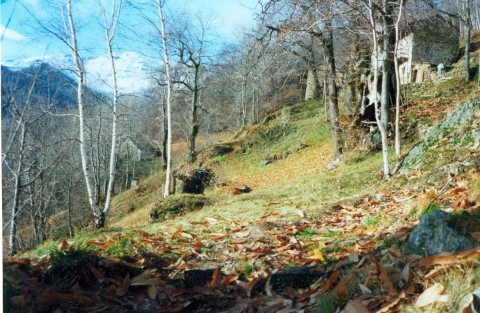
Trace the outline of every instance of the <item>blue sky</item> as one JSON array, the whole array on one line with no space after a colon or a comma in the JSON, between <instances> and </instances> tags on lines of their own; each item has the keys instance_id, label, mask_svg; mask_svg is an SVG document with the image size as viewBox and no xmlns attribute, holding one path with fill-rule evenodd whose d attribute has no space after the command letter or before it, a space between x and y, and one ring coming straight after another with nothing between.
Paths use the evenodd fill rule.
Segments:
<instances>
[{"instance_id":1,"label":"blue sky","mask_svg":"<svg viewBox=\"0 0 480 313\"><path fill-rule=\"evenodd\" d=\"M65 45L46 32L24 8L25 7L42 23L50 28L61 28L61 20L55 5L58 1L38 0L0 0L1 17L0 32L2 37L1 46L1 58L2 64L12 66L22 66L33 60L44 59L53 63L68 64L71 55ZM155 55L132 30L144 32L146 26L135 11L123 9L122 14L122 25L118 29L118 34L116 44L117 67L119 68L120 84L123 92L135 92L148 85L149 75L146 68L156 60L149 59ZM108 89L109 69L107 62L106 46L103 33L98 20L100 16L98 1L104 3L106 7L110 7L111 0L73 0L75 18L79 35L79 42L87 69L90 83L94 82L101 89ZM213 17L212 23L218 35L219 42L227 42L235 40L236 36L241 34L241 28L253 25L253 10L258 0L165 0L171 11L186 10L194 14L200 14ZM145 0L131 1L138 4ZM100 86L102 82L107 82L106 86Z\"/></svg>"}]
</instances>

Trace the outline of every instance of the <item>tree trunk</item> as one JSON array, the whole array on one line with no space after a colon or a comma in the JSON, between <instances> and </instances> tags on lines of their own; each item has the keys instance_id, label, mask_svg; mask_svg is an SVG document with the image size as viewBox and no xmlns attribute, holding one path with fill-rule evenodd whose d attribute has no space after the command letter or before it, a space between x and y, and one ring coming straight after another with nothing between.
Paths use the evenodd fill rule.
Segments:
<instances>
[{"instance_id":1,"label":"tree trunk","mask_svg":"<svg viewBox=\"0 0 480 313\"><path fill-rule=\"evenodd\" d=\"M391 63L390 46L391 48L390 39L391 41L390 27L392 24L392 20L391 16L392 12L392 6L388 2L388 0L383 0L384 11L382 15L383 47L383 51L381 52L382 60L382 67L381 112L381 121L385 130L387 130L390 119L389 117L389 113L391 96L390 92L391 72Z\"/></svg>"},{"instance_id":2,"label":"tree trunk","mask_svg":"<svg viewBox=\"0 0 480 313\"><path fill-rule=\"evenodd\" d=\"M470 82L470 60L469 56L470 52L471 36L471 30L472 26L471 19L471 11L470 0L465 0L465 20L466 34L465 51L464 55L465 61L465 82Z\"/></svg>"},{"instance_id":3,"label":"tree trunk","mask_svg":"<svg viewBox=\"0 0 480 313\"><path fill-rule=\"evenodd\" d=\"M242 84L241 95L242 113L242 127L245 127L247 123L247 102L245 98L246 98L246 92L247 78L246 76L243 80Z\"/></svg>"},{"instance_id":4,"label":"tree trunk","mask_svg":"<svg viewBox=\"0 0 480 313\"><path fill-rule=\"evenodd\" d=\"M113 5L111 15L111 22L109 26L108 25L105 11L104 14L105 40L106 39L111 68L113 84L113 94L112 117L111 147L109 163L109 169L108 184L102 217L104 219L108 216L110 209L111 199L115 177L116 165L116 157L115 159L116 152L117 130L117 114L119 98L117 76L114 53L113 54L112 42L115 35L115 32L122 4L122 0L120 0L117 14L115 14L115 5ZM105 224L105 219L98 224Z\"/></svg>"},{"instance_id":5,"label":"tree trunk","mask_svg":"<svg viewBox=\"0 0 480 313\"><path fill-rule=\"evenodd\" d=\"M378 105L378 93L377 88L378 84L379 58L378 39L375 20L375 16L373 4L373 0L369 0L370 20L372 29L373 45L373 53L375 60L373 60L373 101L375 109L375 118L381 135L382 147L382 151L384 170L384 180L390 180L390 173L388 159L388 145L387 140L386 129L383 124L381 118L381 113L380 109ZM385 62L383 64L385 67Z\"/></svg>"},{"instance_id":6,"label":"tree trunk","mask_svg":"<svg viewBox=\"0 0 480 313\"><path fill-rule=\"evenodd\" d=\"M256 96L256 91L255 87L256 83L256 79L252 87L252 123L254 124L258 124L259 122L259 102Z\"/></svg>"},{"instance_id":7,"label":"tree trunk","mask_svg":"<svg viewBox=\"0 0 480 313\"><path fill-rule=\"evenodd\" d=\"M399 67L398 48L400 37L400 23L402 15L403 5L403 0L400 0L400 4L398 16L395 26L395 43L394 56L395 78L396 83L395 114L395 155L398 162L400 159L401 153L400 134L399 123L400 115L401 93L401 85Z\"/></svg>"},{"instance_id":8,"label":"tree trunk","mask_svg":"<svg viewBox=\"0 0 480 313\"><path fill-rule=\"evenodd\" d=\"M72 182L72 178L71 180L70 178L69 183L67 190L67 225L70 239L71 238L73 238L74 234L72 225L71 208L71 194Z\"/></svg>"},{"instance_id":9,"label":"tree trunk","mask_svg":"<svg viewBox=\"0 0 480 313\"><path fill-rule=\"evenodd\" d=\"M77 71L77 98L79 114L79 135L80 149L82 168L85 180L89 204L94 216L95 223L97 226L97 220L101 213L94 203L95 196L92 187L92 175L89 163L86 149L85 128L84 103L83 98L85 79L85 74L77 43L77 37L74 23L72 13L71 0L67 0L67 9L68 21L70 29L70 42L69 44L74 62L74 65Z\"/></svg>"},{"instance_id":10,"label":"tree trunk","mask_svg":"<svg viewBox=\"0 0 480 313\"><path fill-rule=\"evenodd\" d=\"M161 23L161 28L164 57L165 68L166 72L167 88L167 129L168 133L167 140L167 160L166 179L165 184L164 197L170 196L170 188L172 172L172 157L171 153L172 139L172 120L171 116L172 96L173 89L172 84L172 80L170 72L170 65L166 34L165 25L165 18L164 18L162 1L158 0L158 7L159 15Z\"/></svg>"},{"instance_id":11,"label":"tree trunk","mask_svg":"<svg viewBox=\"0 0 480 313\"><path fill-rule=\"evenodd\" d=\"M168 164L167 155L167 150L168 130L168 122L166 106L166 101L165 97L162 97L162 103L163 123L162 146L162 170L165 172L167 169L167 162Z\"/></svg>"},{"instance_id":12,"label":"tree trunk","mask_svg":"<svg viewBox=\"0 0 480 313\"><path fill-rule=\"evenodd\" d=\"M338 97L336 79L336 71L334 51L332 26L331 22L327 22L327 30L325 35L322 34L318 34L322 42L325 56L326 66L329 78L327 83L328 85L328 96L330 116L330 120L332 128L334 158L339 157L343 152L343 148L338 121L339 112L338 103Z\"/></svg>"},{"instance_id":13,"label":"tree trunk","mask_svg":"<svg viewBox=\"0 0 480 313\"><path fill-rule=\"evenodd\" d=\"M21 174L23 170L23 154L26 136L26 126L22 124L22 128L20 136L20 141L19 154L17 162L17 166L14 174L15 178L14 189L14 193L12 206L9 236L7 253L10 257L17 253L16 241L17 223L17 216L19 209L20 196L21 180Z\"/></svg>"},{"instance_id":14,"label":"tree trunk","mask_svg":"<svg viewBox=\"0 0 480 313\"><path fill-rule=\"evenodd\" d=\"M188 154L187 161L190 163L194 163L197 157L195 148L196 144L196 138L199 130L198 119L198 95L199 91L198 84L199 64L194 64L194 77L193 84L194 84L192 93L191 110L190 131L188 137Z\"/></svg>"}]
</instances>

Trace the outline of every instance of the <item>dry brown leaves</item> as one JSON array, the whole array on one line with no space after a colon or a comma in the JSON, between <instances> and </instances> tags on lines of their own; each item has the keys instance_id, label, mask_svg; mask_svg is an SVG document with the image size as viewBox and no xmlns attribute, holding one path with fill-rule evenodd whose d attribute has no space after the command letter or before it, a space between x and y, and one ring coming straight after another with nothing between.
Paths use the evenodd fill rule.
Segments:
<instances>
[{"instance_id":1,"label":"dry brown leaves","mask_svg":"<svg viewBox=\"0 0 480 313\"><path fill-rule=\"evenodd\" d=\"M252 223L243 223L215 216L192 222L173 231L153 234L138 229L138 243L161 255L167 253L178 257L160 265L153 259L139 252L134 260L127 264L138 272L124 272L125 261L104 258L97 264L89 264L88 269L96 281L95 292L84 290L75 285L69 292L61 292L41 280L42 274L48 267L49 259L45 258L35 263L27 260L7 259L4 276L15 292L9 299L13 312L25 312L37 309L66 311L73 306L81 306L92 312L101 311L108 307L126 308L159 312L298 312L316 305L323 297L331 296L348 302L343 312L398 312L400 304L418 302L417 306L428 306L424 298L442 301L446 299L443 289L435 284L425 290L413 282L413 277L429 282L442 273L450 266L472 262L480 258L480 249L474 249L446 256L433 256L419 260L402 254L398 248L375 250L380 239L389 238L403 241L412 229L407 202L421 195L460 210L471 205L470 191L459 182L442 191L432 188L419 195L409 190L398 190L375 197L366 195L350 203L346 202L334 204L321 220L313 221L302 215L292 219L275 211L278 200L266 204L272 209ZM288 286L278 295L271 287L269 277L276 271L292 264L296 266L313 266L325 273L325 277L306 288L296 290ZM199 286L185 288L182 278L185 271L200 268L213 268L212 274ZM328 232L351 235L354 239L339 251L335 250L324 256L323 249L337 242L337 238L322 236ZM395 227L367 227L361 223L368 218L394 218L406 219ZM100 253L123 238L121 234L108 240L90 240L89 244L95 247ZM245 273L238 259L252 265L251 273ZM64 240L59 247L60 252L68 249L70 244ZM325 261L327 257L336 260L328 266ZM309 229L314 232L313 236L304 235ZM215 225L215 231L209 231Z\"/></svg>"}]
</instances>

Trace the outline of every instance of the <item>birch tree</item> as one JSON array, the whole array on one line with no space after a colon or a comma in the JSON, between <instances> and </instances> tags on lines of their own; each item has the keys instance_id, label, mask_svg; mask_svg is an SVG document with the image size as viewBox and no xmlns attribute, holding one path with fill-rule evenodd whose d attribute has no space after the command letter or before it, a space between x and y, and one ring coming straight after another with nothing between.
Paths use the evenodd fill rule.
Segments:
<instances>
[{"instance_id":1,"label":"birch tree","mask_svg":"<svg viewBox=\"0 0 480 313\"><path fill-rule=\"evenodd\" d=\"M383 110L380 109L379 104L379 100L377 88L378 84L378 79L380 68L380 61L383 67L386 66L385 60L380 60L380 56L381 52L378 46L379 40L375 9L376 5L372 0L368 0L368 9L371 29L372 33L373 49L372 56L373 88L371 89L372 97L371 101L373 102L375 114L376 123L381 135L384 176L384 180L390 180L390 171L388 157L388 151L387 132L386 125L382 121ZM382 86L382 95L385 89ZM380 29L382 29L384 25L381 26Z\"/></svg>"},{"instance_id":2,"label":"birch tree","mask_svg":"<svg viewBox=\"0 0 480 313\"><path fill-rule=\"evenodd\" d=\"M401 86L399 66L399 58L398 54L400 37L400 23L402 16L404 0L400 0L397 18L395 25L395 37L394 60L395 75L396 87L396 92L395 103L396 101L395 110L395 153L397 161L399 161L401 155L400 132L399 126L400 114L401 92Z\"/></svg>"},{"instance_id":3,"label":"birch tree","mask_svg":"<svg viewBox=\"0 0 480 313\"><path fill-rule=\"evenodd\" d=\"M166 146L167 165L165 174L166 176L165 182L164 197L170 196L170 188L172 172L172 116L173 90L173 85L172 81L171 70L168 47L167 42L164 11L163 9L166 1L158 0L157 4L158 8L158 16L160 21L161 31L161 37L163 46L164 64L166 76L167 94L166 101L166 105L167 137L167 148Z\"/></svg>"},{"instance_id":4,"label":"birch tree","mask_svg":"<svg viewBox=\"0 0 480 313\"><path fill-rule=\"evenodd\" d=\"M99 228L104 226L104 216L95 203L95 193L93 185L93 171L91 162L88 157L87 149L87 145L85 133L86 126L85 111L84 94L86 75L83 61L81 57L77 39L77 32L74 20L71 0L66 0L66 16L63 14L65 31L65 42L70 50L77 78L77 97L79 128L79 143L82 169L86 187L89 206L93 213L94 217L95 226Z\"/></svg>"},{"instance_id":5,"label":"birch tree","mask_svg":"<svg viewBox=\"0 0 480 313\"><path fill-rule=\"evenodd\" d=\"M115 36L118 23L122 7L122 0L119 0L118 5L115 0L112 0L110 14L108 17L106 10L100 1L99 4L101 8L103 19L103 28L105 32L105 39L107 47L110 64L112 79L112 119L111 142L111 148L109 160L109 164L108 183L106 191L106 197L103 211L101 212L97 223L97 227L103 227L105 223L105 219L108 215L110 210L111 198L115 179L117 136L117 122L118 116L117 116L119 97L117 76L117 72L115 64L115 58L113 50L113 40Z\"/></svg>"}]
</instances>

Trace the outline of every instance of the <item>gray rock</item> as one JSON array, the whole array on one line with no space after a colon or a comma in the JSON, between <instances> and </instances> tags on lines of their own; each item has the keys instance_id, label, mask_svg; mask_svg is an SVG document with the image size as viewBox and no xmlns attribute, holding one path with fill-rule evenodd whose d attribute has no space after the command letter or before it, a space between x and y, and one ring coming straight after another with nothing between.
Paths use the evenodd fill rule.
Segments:
<instances>
[{"instance_id":1,"label":"gray rock","mask_svg":"<svg viewBox=\"0 0 480 313\"><path fill-rule=\"evenodd\" d=\"M338 167L341 162L343 158L342 154L341 156L340 156L332 162L327 165L326 169L327 171L331 171Z\"/></svg>"},{"instance_id":2,"label":"gray rock","mask_svg":"<svg viewBox=\"0 0 480 313\"><path fill-rule=\"evenodd\" d=\"M449 135L457 139L459 145L472 148L480 144L480 139L478 139L478 118L480 115L480 98L478 98L467 102L445 118L445 119L430 129L421 141L414 145L407 154L397 165L392 173L408 173L422 163L422 158L426 151L436 144L441 140ZM463 133L457 134L455 132L461 129Z\"/></svg>"},{"instance_id":3,"label":"gray rock","mask_svg":"<svg viewBox=\"0 0 480 313\"><path fill-rule=\"evenodd\" d=\"M379 127L372 127L371 126L370 131L367 137L367 142L369 150L375 151L381 149L381 134L378 128Z\"/></svg>"},{"instance_id":4,"label":"gray rock","mask_svg":"<svg viewBox=\"0 0 480 313\"><path fill-rule=\"evenodd\" d=\"M435 255L446 252L455 252L474 248L476 244L471 240L453 228L449 226L448 221L449 214L447 212L440 210L436 210L429 214L422 216L420 222L410 235L408 240L403 249L404 254L412 254L424 256L428 256Z\"/></svg>"}]
</instances>

